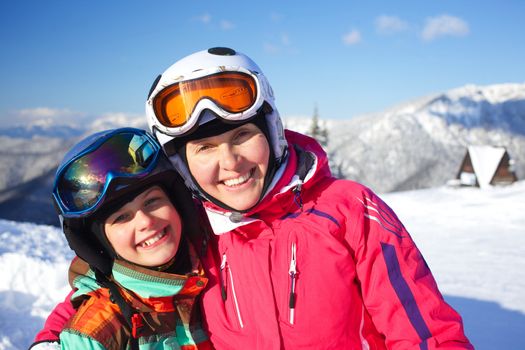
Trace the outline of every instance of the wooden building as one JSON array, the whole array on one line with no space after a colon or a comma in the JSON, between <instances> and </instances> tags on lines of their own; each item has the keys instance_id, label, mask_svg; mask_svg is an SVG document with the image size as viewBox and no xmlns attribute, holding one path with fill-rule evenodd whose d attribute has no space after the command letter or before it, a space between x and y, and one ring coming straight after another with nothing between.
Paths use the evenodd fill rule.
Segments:
<instances>
[{"instance_id":1,"label":"wooden building","mask_svg":"<svg viewBox=\"0 0 525 350\"><path fill-rule=\"evenodd\" d=\"M489 146L469 146L462 162L456 178L461 186L474 186L483 188L492 185L508 185L518 180L513 169L513 161L510 157L505 147Z\"/></svg>"}]
</instances>

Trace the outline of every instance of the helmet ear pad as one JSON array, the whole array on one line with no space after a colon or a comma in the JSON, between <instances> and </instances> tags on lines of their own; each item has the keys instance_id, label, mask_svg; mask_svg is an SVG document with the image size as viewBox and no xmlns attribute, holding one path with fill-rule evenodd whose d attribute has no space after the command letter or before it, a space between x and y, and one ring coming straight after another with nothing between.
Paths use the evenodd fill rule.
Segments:
<instances>
[{"instance_id":1,"label":"helmet ear pad","mask_svg":"<svg viewBox=\"0 0 525 350\"><path fill-rule=\"evenodd\" d=\"M70 247L76 254L80 258L88 263L92 269L100 271L106 276L111 276L114 258L110 256L108 252L98 239L94 239L93 234L88 228L87 230L82 218L78 220L68 220L63 223L63 231Z\"/></svg>"}]
</instances>

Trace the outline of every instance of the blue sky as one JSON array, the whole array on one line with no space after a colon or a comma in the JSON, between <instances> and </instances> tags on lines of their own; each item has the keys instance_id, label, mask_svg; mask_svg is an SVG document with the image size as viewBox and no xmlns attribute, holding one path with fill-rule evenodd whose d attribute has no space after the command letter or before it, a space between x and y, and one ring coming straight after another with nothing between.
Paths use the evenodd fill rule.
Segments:
<instances>
[{"instance_id":1,"label":"blue sky","mask_svg":"<svg viewBox=\"0 0 525 350\"><path fill-rule=\"evenodd\" d=\"M510 82L525 82L525 20L525 0L485 0L313 1L250 1L84 0L24 1L1 1L0 8L0 77L0 127L38 117L58 118L62 120L88 118L111 113L143 115L145 97L154 77L178 59L193 52L215 46L229 46L250 55L265 72L275 91L278 107L282 116L310 116L317 105L321 118L349 118L356 115L380 111L401 102L468 84L481 85Z\"/></svg>"}]
</instances>

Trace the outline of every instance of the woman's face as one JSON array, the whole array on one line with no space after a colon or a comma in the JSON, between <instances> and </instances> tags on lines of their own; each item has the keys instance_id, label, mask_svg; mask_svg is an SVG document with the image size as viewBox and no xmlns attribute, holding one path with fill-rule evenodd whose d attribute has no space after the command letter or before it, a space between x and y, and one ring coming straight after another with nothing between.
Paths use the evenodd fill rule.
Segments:
<instances>
[{"instance_id":1,"label":"woman's face","mask_svg":"<svg viewBox=\"0 0 525 350\"><path fill-rule=\"evenodd\" d=\"M163 265L171 260L176 254L181 238L181 220L177 211L164 191L158 186L153 186L143 192L109 216L104 223L104 227L107 238L118 255L126 260L139 265L151 267Z\"/></svg>"},{"instance_id":2,"label":"woman's face","mask_svg":"<svg viewBox=\"0 0 525 350\"><path fill-rule=\"evenodd\" d=\"M265 136L256 125L249 123L219 135L191 141L186 144L186 154L189 170L200 187L209 195L232 208L240 211L248 209L255 205L259 199L263 190L264 180L268 167L270 152L268 141Z\"/></svg>"}]
</instances>

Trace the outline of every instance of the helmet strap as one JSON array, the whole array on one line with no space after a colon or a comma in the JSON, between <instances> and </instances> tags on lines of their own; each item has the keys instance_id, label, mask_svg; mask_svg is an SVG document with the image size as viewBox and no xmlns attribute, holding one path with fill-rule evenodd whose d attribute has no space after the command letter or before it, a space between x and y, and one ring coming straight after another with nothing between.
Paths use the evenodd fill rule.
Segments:
<instances>
[{"instance_id":1,"label":"helmet strap","mask_svg":"<svg viewBox=\"0 0 525 350\"><path fill-rule=\"evenodd\" d=\"M110 294L110 300L118 306L130 330L134 330L134 326L133 322L134 316L137 312L134 309L124 298L120 292L118 287L116 283L110 278L101 272L97 269L94 270L97 283L102 287L108 289ZM130 340L131 349L135 350L139 349L137 337L131 335Z\"/></svg>"}]
</instances>

